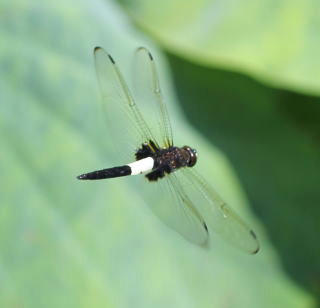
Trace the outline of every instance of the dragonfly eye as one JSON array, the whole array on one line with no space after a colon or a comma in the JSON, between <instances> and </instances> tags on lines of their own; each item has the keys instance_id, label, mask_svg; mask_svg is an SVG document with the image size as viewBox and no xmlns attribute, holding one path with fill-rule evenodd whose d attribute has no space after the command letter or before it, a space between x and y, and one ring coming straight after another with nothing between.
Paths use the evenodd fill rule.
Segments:
<instances>
[{"instance_id":1,"label":"dragonfly eye","mask_svg":"<svg viewBox=\"0 0 320 308\"><path fill-rule=\"evenodd\" d=\"M188 165L188 167L192 167L196 164L197 160L197 151L188 146L184 146L183 149L187 150L189 154L190 158Z\"/></svg>"}]
</instances>

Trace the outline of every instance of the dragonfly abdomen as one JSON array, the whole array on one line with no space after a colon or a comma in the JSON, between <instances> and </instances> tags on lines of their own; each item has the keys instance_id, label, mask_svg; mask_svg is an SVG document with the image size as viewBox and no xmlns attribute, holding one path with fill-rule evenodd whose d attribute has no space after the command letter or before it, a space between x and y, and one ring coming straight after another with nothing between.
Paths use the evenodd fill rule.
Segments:
<instances>
[{"instance_id":1,"label":"dragonfly abdomen","mask_svg":"<svg viewBox=\"0 0 320 308\"><path fill-rule=\"evenodd\" d=\"M97 180L111 178L121 177L131 175L135 175L152 170L154 165L154 160L151 156L146 158L142 159L126 165L110 168L95 171L78 176L77 178L81 180Z\"/></svg>"}]
</instances>

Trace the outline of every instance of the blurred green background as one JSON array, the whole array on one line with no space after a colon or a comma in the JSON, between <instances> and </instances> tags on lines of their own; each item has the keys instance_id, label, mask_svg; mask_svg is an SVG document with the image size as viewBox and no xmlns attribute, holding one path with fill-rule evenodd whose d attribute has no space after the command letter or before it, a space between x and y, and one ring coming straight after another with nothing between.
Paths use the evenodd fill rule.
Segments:
<instances>
[{"instance_id":1,"label":"blurred green background","mask_svg":"<svg viewBox=\"0 0 320 308\"><path fill-rule=\"evenodd\" d=\"M47 1L5 0L0 3L0 134L1 138L0 165L1 174L0 197L0 307L309 307L319 307L320 293L320 211L319 207L320 125L320 4L316 1L237 1L179 0L151 1L143 0L114 2L109 0L51 2ZM74 177L82 172L119 164L111 155L112 145L104 124L93 64L92 50L95 45L102 46L113 55L129 81L133 50L142 44L151 49L155 57L178 145L187 143L196 147L200 154L198 169L255 230L261 242L261 251L255 256L244 255L213 235L210 250L204 250L189 243L161 223L149 210L141 187L137 187L131 178L81 184Z\"/></svg>"}]
</instances>

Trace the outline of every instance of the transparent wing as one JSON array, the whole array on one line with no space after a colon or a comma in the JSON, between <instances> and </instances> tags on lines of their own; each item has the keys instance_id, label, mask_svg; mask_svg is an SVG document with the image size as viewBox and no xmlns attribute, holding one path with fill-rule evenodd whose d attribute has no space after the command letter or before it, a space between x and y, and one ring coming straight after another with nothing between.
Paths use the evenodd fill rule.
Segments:
<instances>
[{"instance_id":1,"label":"transparent wing","mask_svg":"<svg viewBox=\"0 0 320 308\"><path fill-rule=\"evenodd\" d=\"M144 196L153 213L163 222L169 227L177 232L189 241L195 244L204 246L207 244L208 234L204 221L197 209L193 207L193 206L177 180L174 174L170 174L156 182L143 183L140 187L144 187ZM159 196L159 200L154 201L155 196ZM146 178L141 178L145 182Z\"/></svg>"},{"instance_id":2,"label":"transparent wing","mask_svg":"<svg viewBox=\"0 0 320 308\"><path fill-rule=\"evenodd\" d=\"M103 49L97 46L94 50L95 67L102 96L103 107L105 112L106 122L108 128L107 137L112 139L114 139L114 145L118 153L129 153L133 155L135 150L143 143L154 139L150 130L135 102L123 77L113 58Z\"/></svg>"},{"instance_id":3,"label":"transparent wing","mask_svg":"<svg viewBox=\"0 0 320 308\"><path fill-rule=\"evenodd\" d=\"M154 60L150 52L145 47L141 47L136 50L134 59L133 74L134 94L137 99L139 106L144 105L144 110L148 110L148 122L157 141L163 147L168 147L173 144L172 131L168 112L162 96L159 80Z\"/></svg>"},{"instance_id":4,"label":"transparent wing","mask_svg":"<svg viewBox=\"0 0 320 308\"><path fill-rule=\"evenodd\" d=\"M195 206L203 216L210 232L211 229L218 234L224 239L235 246L249 253L254 254L258 252L259 248L259 243L255 234L252 229L247 226L243 221L219 196L193 168L185 168L176 172L176 177L187 192L189 199Z\"/></svg>"}]
</instances>

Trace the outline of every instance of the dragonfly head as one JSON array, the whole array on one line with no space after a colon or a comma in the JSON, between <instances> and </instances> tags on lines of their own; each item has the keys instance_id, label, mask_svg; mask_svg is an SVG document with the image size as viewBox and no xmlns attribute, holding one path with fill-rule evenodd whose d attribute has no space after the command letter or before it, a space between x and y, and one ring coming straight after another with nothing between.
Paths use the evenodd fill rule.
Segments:
<instances>
[{"instance_id":1,"label":"dragonfly head","mask_svg":"<svg viewBox=\"0 0 320 308\"><path fill-rule=\"evenodd\" d=\"M184 146L183 149L187 151L189 155L189 158L188 167L192 167L196 164L197 160L197 151L188 146Z\"/></svg>"}]
</instances>

